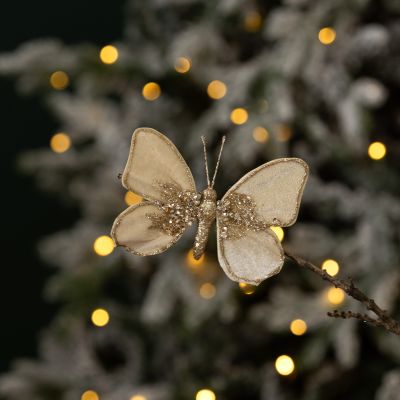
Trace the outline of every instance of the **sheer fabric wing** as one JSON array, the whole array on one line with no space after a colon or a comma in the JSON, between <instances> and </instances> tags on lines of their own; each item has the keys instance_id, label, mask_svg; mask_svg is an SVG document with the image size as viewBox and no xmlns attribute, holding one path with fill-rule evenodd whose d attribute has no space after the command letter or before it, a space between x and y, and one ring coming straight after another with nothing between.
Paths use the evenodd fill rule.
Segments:
<instances>
[{"instance_id":1,"label":"sheer fabric wing","mask_svg":"<svg viewBox=\"0 0 400 400\"><path fill-rule=\"evenodd\" d=\"M160 189L157 185L158 182L174 184L180 186L184 190L196 191L195 183L190 170L183 158L175 146L167 137L155 130L150 128L137 128L132 137L131 146L128 160L122 176L122 183L125 188L144 197L149 200L160 200Z\"/></svg>"},{"instance_id":2,"label":"sheer fabric wing","mask_svg":"<svg viewBox=\"0 0 400 400\"><path fill-rule=\"evenodd\" d=\"M237 282L241 282L256 285L260 284L262 281L278 273L282 268L284 257L282 246L274 233L268 228L264 231L246 231L245 235L238 239L224 239L219 235L220 229L219 222L217 218L217 235L218 257L221 266L229 278Z\"/></svg>"},{"instance_id":3,"label":"sheer fabric wing","mask_svg":"<svg viewBox=\"0 0 400 400\"><path fill-rule=\"evenodd\" d=\"M181 235L175 236L171 236L159 230L150 229L152 222L147 216L149 214L160 214L163 212L155 205L146 201L129 207L116 218L112 228L111 235L116 245L124 247L136 255L145 256L159 254L166 250L171 246L179 239Z\"/></svg>"},{"instance_id":4,"label":"sheer fabric wing","mask_svg":"<svg viewBox=\"0 0 400 400\"><path fill-rule=\"evenodd\" d=\"M292 225L296 221L299 209L300 202L306 181L307 181L309 169L307 165L303 160L296 158L283 158L271 161L251 171L239 180L225 195L222 200L228 195L233 192L249 195L255 201L257 214L261 217L266 224L270 226L279 226L283 227Z\"/></svg>"}]
</instances>

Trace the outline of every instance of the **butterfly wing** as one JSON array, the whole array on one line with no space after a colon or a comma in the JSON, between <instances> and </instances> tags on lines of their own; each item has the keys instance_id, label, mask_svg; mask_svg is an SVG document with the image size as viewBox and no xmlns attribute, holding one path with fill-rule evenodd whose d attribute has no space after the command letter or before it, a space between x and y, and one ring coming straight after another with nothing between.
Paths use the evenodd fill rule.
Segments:
<instances>
[{"instance_id":1,"label":"butterfly wing","mask_svg":"<svg viewBox=\"0 0 400 400\"><path fill-rule=\"evenodd\" d=\"M125 188L143 196L146 201L130 207L120 214L116 219L112 228L111 235L117 245L125 247L132 253L143 256L158 254L166 250L178 240L189 222L193 220L193 216L197 193L193 176L183 158L172 142L163 135L152 128L139 128L133 134L129 156L122 178L122 183Z\"/></svg>"},{"instance_id":2,"label":"butterfly wing","mask_svg":"<svg viewBox=\"0 0 400 400\"><path fill-rule=\"evenodd\" d=\"M217 228L218 256L221 266L225 272L232 280L257 285L262 281L280 271L284 260L284 252L278 239L268 226L291 226L297 218L301 198L308 175L308 165L303 161L296 158L284 158L269 162L251 171L238 181L225 195L221 201L220 210L217 215Z\"/></svg>"}]
</instances>

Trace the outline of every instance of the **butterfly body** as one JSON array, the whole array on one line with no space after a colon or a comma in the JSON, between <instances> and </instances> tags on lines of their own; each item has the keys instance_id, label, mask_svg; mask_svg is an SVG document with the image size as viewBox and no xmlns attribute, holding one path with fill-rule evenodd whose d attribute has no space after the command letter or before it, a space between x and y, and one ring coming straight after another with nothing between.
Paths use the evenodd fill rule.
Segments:
<instances>
[{"instance_id":1,"label":"butterfly body","mask_svg":"<svg viewBox=\"0 0 400 400\"><path fill-rule=\"evenodd\" d=\"M270 228L274 226L287 227L295 222L299 211L300 201L308 175L308 166L303 160L296 158L282 158L268 162L249 172L233 185L219 201L213 188L222 150L222 144L212 181L210 181L206 162L207 188L200 193L196 189L194 178L183 158L172 142L162 134L151 128L139 128L134 132L128 160L122 178L122 183L125 188L142 196L145 200L128 208L117 217L112 228L111 235L117 245L124 247L134 254L141 256L147 256L162 253L178 241L188 226L196 222L198 226L193 249L194 258L199 259L205 250L210 231L216 220L218 261L229 278L235 281L257 285L265 279L279 272L282 267L284 259L283 249L276 235Z\"/></svg>"},{"instance_id":2,"label":"butterfly body","mask_svg":"<svg viewBox=\"0 0 400 400\"><path fill-rule=\"evenodd\" d=\"M193 254L194 258L198 260L204 252L208 239L209 233L216 218L217 206L217 195L215 190L209 187L202 192L201 201L198 211L198 227L193 250Z\"/></svg>"}]
</instances>

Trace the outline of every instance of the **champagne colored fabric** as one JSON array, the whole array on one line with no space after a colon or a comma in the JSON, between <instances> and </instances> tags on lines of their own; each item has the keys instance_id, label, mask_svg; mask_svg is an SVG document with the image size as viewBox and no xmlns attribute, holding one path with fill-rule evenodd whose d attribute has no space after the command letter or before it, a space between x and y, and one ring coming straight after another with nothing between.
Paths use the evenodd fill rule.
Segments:
<instances>
[{"instance_id":1,"label":"champagne colored fabric","mask_svg":"<svg viewBox=\"0 0 400 400\"><path fill-rule=\"evenodd\" d=\"M149 202L142 202L128 208L117 217L112 228L111 235L116 245L123 246L136 255L145 256L158 254L166 250L178 240L180 236L171 236L159 230L154 229L150 229L151 221L147 216L149 214L161 214L160 208Z\"/></svg>"},{"instance_id":2,"label":"champagne colored fabric","mask_svg":"<svg viewBox=\"0 0 400 400\"><path fill-rule=\"evenodd\" d=\"M295 158L282 158L266 163L251 171L243 177L225 194L224 198L230 193L235 192L249 195L255 201L257 214L270 226L290 226L296 221L298 213L303 190L308 177L308 166L303 160Z\"/></svg>"},{"instance_id":3,"label":"champagne colored fabric","mask_svg":"<svg viewBox=\"0 0 400 400\"><path fill-rule=\"evenodd\" d=\"M242 282L255 285L259 284L264 280L276 274L281 270L284 260L284 256L282 247L276 235L269 229L265 231L257 231L248 230L244 236L238 239L224 239L217 235L218 239L218 258L221 266L229 278L237 282ZM218 221L217 219L217 228L219 231Z\"/></svg>"},{"instance_id":4,"label":"champagne colored fabric","mask_svg":"<svg viewBox=\"0 0 400 400\"><path fill-rule=\"evenodd\" d=\"M132 137L130 152L129 157L122 178L122 183L126 189L138 194L149 200L160 200L160 191L159 182L166 183L171 183L180 187L184 190L196 191L195 183L190 170L183 158L173 143L163 135L155 130L150 128L138 128L134 133Z\"/></svg>"}]
</instances>

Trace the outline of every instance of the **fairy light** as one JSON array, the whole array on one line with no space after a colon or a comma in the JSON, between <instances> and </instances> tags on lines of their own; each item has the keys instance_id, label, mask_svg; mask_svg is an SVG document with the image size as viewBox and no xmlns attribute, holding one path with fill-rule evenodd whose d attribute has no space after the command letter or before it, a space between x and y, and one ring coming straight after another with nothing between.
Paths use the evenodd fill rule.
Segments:
<instances>
[{"instance_id":1,"label":"fairy light","mask_svg":"<svg viewBox=\"0 0 400 400\"><path fill-rule=\"evenodd\" d=\"M125 203L129 206L134 205L139 203L144 199L139 195L130 191L127 191L124 197Z\"/></svg>"},{"instance_id":2,"label":"fairy light","mask_svg":"<svg viewBox=\"0 0 400 400\"><path fill-rule=\"evenodd\" d=\"M130 400L147 400L147 398L145 396L141 395L135 395L131 397Z\"/></svg>"},{"instance_id":3,"label":"fairy light","mask_svg":"<svg viewBox=\"0 0 400 400\"><path fill-rule=\"evenodd\" d=\"M223 98L226 95L227 91L227 87L225 83L219 80L213 80L208 84L207 91L208 96L213 99L216 100Z\"/></svg>"},{"instance_id":4,"label":"fairy light","mask_svg":"<svg viewBox=\"0 0 400 400\"><path fill-rule=\"evenodd\" d=\"M194 258L193 251L193 249L191 249L187 252L186 259L186 264L190 267L198 267L202 265L204 263L205 259L205 255L204 252L198 260Z\"/></svg>"},{"instance_id":5,"label":"fairy light","mask_svg":"<svg viewBox=\"0 0 400 400\"><path fill-rule=\"evenodd\" d=\"M288 125L283 124L276 126L276 132L275 130L276 136L276 140L281 142L285 142L289 140L292 136L293 135L292 130Z\"/></svg>"},{"instance_id":6,"label":"fairy light","mask_svg":"<svg viewBox=\"0 0 400 400\"><path fill-rule=\"evenodd\" d=\"M248 113L246 109L242 108L239 107L232 110L230 117L232 122L237 125L241 125L247 122L248 118Z\"/></svg>"},{"instance_id":7,"label":"fairy light","mask_svg":"<svg viewBox=\"0 0 400 400\"><path fill-rule=\"evenodd\" d=\"M50 79L50 84L54 89L58 90L62 90L66 88L69 84L69 78L66 72L62 71L56 71L51 74Z\"/></svg>"},{"instance_id":8,"label":"fairy light","mask_svg":"<svg viewBox=\"0 0 400 400\"><path fill-rule=\"evenodd\" d=\"M115 46L109 45L105 45L100 51L99 56L101 61L105 64L111 64L115 63L118 59L119 55L118 50Z\"/></svg>"},{"instance_id":9,"label":"fairy light","mask_svg":"<svg viewBox=\"0 0 400 400\"><path fill-rule=\"evenodd\" d=\"M321 29L318 34L318 38L321 43L325 45L329 45L333 43L335 41L336 37L336 32L333 28L329 27L325 27Z\"/></svg>"},{"instance_id":10,"label":"fairy light","mask_svg":"<svg viewBox=\"0 0 400 400\"><path fill-rule=\"evenodd\" d=\"M214 392L212 390L208 389L200 389L196 394L195 400L216 400L216 396Z\"/></svg>"},{"instance_id":11,"label":"fairy light","mask_svg":"<svg viewBox=\"0 0 400 400\"><path fill-rule=\"evenodd\" d=\"M205 283L203 284L202 284L199 291L200 295L203 299L210 299L214 297L216 293L216 288L213 284L209 283Z\"/></svg>"},{"instance_id":12,"label":"fairy light","mask_svg":"<svg viewBox=\"0 0 400 400\"><path fill-rule=\"evenodd\" d=\"M114 249L115 245L113 239L106 235L104 235L99 237L94 241L93 248L96 254L102 256L106 256L112 253Z\"/></svg>"},{"instance_id":13,"label":"fairy light","mask_svg":"<svg viewBox=\"0 0 400 400\"><path fill-rule=\"evenodd\" d=\"M294 372L295 366L293 359L290 356L286 355L281 355L276 359L275 364L275 368L277 372L281 375L285 376L289 375Z\"/></svg>"},{"instance_id":14,"label":"fairy light","mask_svg":"<svg viewBox=\"0 0 400 400\"><path fill-rule=\"evenodd\" d=\"M245 15L244 22L244 27L246 31L251 32L256 32L260 30L262 23L262 18L260 13L256 11L250 11Z\"/></svg>"},{"instance_id":15,"label":"fairy light","mask_svg":"<svg viewBox=\"0 0 400 400\"><path fill-rule=\"evenodd\" d=\"M81 400L100 400L100 398L98 394L94 391L92 390L88 390L84 392L81 397Z\"/></svg>"},{"instance_id":16,"label":"fairy light","mask_svg":"<svg viewBox=\"0 0 400 400\"><path fill-rule=\"evenodd\" d=\"M149 101L153 101L157 99L160 95L161 94L161 90L160 85L154 82L149 82L144 85L142 90L142 94L145 99Z\"/></svg>"},{"instance_id":17,"label":"fairy light","mask_svg":"<svg viewBox=\"0 0 400 400\"><path fill-rule=\"evenodd\" d=\"M254 293L256 289L256 286L252 285L242 282L239 283L239 287L241 291L241 292L247 295L250 295Z\"/></svg>"},{"instance_id":18,"label":"fairy light","mask_svg":"<svg viewBox=\"0 0 400 400\"><path fill-rule=\"evenodd\" d=\"M290 325L290 330L294 335L299 336L303 335L307 330L307 325L305 321L301 319L296 319L292 321Z\"/></svg>"},{"instance_id":19,"label":"fairy light","mask_svg":"<svg viewBox=\"0 0 400 400\"><path fill-rule=\"evenodd\" d=\"M258 126L257 127L253 129L252 135L254 140L259 143L265 143L268 141L269 137L269 132L264 127Z\"/></svg>"},{"instance_id":20,"label":"fairy light","mask_svg":"<svg viewBox=\"0 0 400 400\"><path fill-rule=\"evenodd\" d=\"M385 157L386 153L386 146L381 142L376 141L376 142L371 143L368 148L368 154L371 159L375 160L379 160Z\"/></svg>"},{"instance_id":21,"label":"fairy light","mask_svg":"<svg viewBox=\"0 0 400 400\"><path fill-rule=\"evenodd\" d=\"M345 298L345 294L343 290L339 288L337 288L331 287L333 288L329 288L326 293L326 297L329 303L330 303L333 305L337 305L341 304L344 300Z\"/></svg>"},{"instance_id":22,"label":"fairy light","mask_svg":"<svg viewBox=\"0 0 400 400\"><path fill-rule=\"evenodd\" d=\"M63 153L67 151L70 147L71 146L71 142L70 138L67 134L60 132L53 135L50 140L50 147L54 152L59 153Z\"/></svg>"},{"instance_id":23,"label":"fairy light","mask_svg":"<svg viewBox=\"0 0 400 400\"><path fill-rule=\"evenodd\" d=\"M108 324L110 319L108 311L102 308L100 308L93 311L91 317L92 322L95 326L99 327L103 327L107 325Z\"/></svg>"},{"instance_id":24,"label":"fairy light","mask_svg":"<svg viewBox=\"0 0 400 400\"><path fill-rule=\"evenodd\" d=\"M280 242L282 242L284 238L284 231L281 227L277 226L271 226L270 229L275 233L278 238Z\"/></svg>"},{"instance_id":25,"label":"fairy light","mask_svg":"<svg viewBox=\"0 0 400 400\"><path fill-rule=\"evenodd\" d=\"M322 264L321 268L327 272L330 276L336 276L339 271L339 265L336 260L330 259L326 259Z\"/></svg>"},{"instance_id":26,"label":"fairy light","mask_svg":"<svg viewBox=\"0 0 400 400\"><path fill-rule=\"evenodd\" d=\"M184 57L180 57L176 60L175 65L175 70L179 73L183 74L188 72L190 70L191 66L191 62L188 58Z\"/></svg>"}]
</instances>

